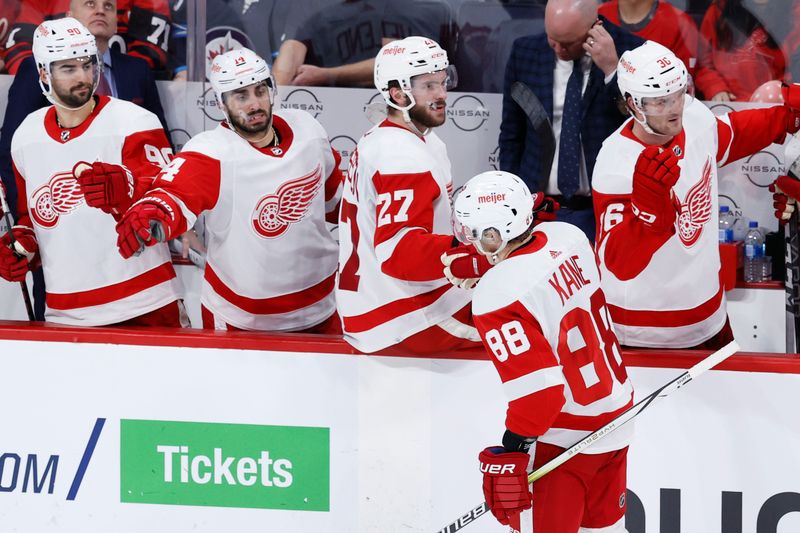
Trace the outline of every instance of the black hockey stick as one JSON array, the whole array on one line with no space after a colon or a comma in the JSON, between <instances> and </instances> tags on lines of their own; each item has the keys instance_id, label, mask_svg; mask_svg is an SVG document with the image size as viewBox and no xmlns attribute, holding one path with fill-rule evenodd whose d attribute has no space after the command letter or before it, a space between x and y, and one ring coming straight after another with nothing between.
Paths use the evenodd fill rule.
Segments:
<instances>
[{"instance_id":1,"label":"black hockey stick","mask_svg":"<svg viewBox=\"0 0 800 533\"><path fill-rule=\"evenodd\" d=\"M788 232L781 224L780 229L785 245L785 282L786 304L786 353L797 353L800 349L800 236L798 232L798 204L795 204L795 211L791 214L788 224ZM800 179L800 139L792 137L786 147L787 175L794 179Z\"/></svg>"},{"instance_id":2,"label":"black hockey stick","mask_svg":"<svg viewBox=\"0 0 800 533\"><path fill-rule=\"evenodd\" d=\"M607 435L614 431L638 415L658 399L669 395L731 356L739 350L739 345L733 341L715 352L635 404L612 420L607 424L578 442L533 472L528 477L528 482L533 483ZM456 521L441 529L436 533L455 533L488 511L488 506L485 502L463 515Z\"/></svg>"},{"instance_id":3,"label":"black hockey stick","mask_svg":"<svg viewBox=\"0 0 800 533\"><path fill-rule=\"evenodd\" d=\"M0 209L3 213L4 219L7 226L7 232L12 251L15 251L15 239L13 233L13 225L11 219L10 210L6 199L4 187L0 184ZM35 321L35 317L26 280L24 279L20 281L20 284L24 302L29 321Z\"/></svg>"},{"instance_id":4,"label":"black hockey stick","mask_svg":"<svg viewBox=\"0 0 800 533\"><path fill-rule=\"evenodd\" d=\"M556 148L556 141L550 119L540 101L529 87L524 82L516 81L511 85L510 92L511 98L517 103L526 115L537 135L541 149L542 158L540 162L543 182L545 185L550 175Z\"/></svg>"}]
</instances>

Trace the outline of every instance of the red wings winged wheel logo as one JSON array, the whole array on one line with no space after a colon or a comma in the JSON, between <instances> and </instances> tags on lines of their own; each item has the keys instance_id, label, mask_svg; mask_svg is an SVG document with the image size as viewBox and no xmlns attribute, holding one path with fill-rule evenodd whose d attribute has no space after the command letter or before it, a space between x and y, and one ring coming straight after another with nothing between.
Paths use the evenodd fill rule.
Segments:
<instances>
[{"instance_id":1,"label":"red wings winged wheel logo","mask_svg":"<svg viewBox=\"0 0 800 533\"><path fill-rule=\"evenodd\" d=\"M65 215L77 209L84 201L84 197L80 190L79 184L71 172L55 174L50 180L35 190L31 196L29 210L33 221L43 228L48 229L55 227L61 215Z\"/></svg>"},{"instance_id":2,"label":"red wings winged wheel logo","mask_svg":"<svg viewBox=\"0 0 800 533\"><path fill-rule=\"evenodd\" d=\"M317 165L314 171L307 175L285 183L273 194L266 195L258 202L251 217L253 227L257 234L265 238L276 238L285 232L290 224L300 221L307 213L311 203L321 186L321 166Z\"/></svg>"},{"instance_id":3,"label":"red wings winged wheel logo","mask_svg":"<svg viewBox=\"0 0 800 533\"><path fill-rule=\"evenodd\" d=\"M702 232L702 227L711 219L712 213L711 181L712 169L712 163L709 157L704 166L701 179L688 191L684 202L681 206L681 210L678 220L678 230L680 239L686 247L691 247L699 238Z\"/></svg>"}]
</instances>

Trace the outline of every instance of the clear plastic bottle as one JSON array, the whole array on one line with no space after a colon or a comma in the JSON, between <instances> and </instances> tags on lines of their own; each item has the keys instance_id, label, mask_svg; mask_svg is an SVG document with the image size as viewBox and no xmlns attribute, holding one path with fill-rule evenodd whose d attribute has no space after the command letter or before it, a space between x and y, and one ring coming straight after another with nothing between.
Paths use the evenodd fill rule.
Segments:
<instances>
[{"instance_id":1,"label":"clear plastic bottle","mask_svg":"<svg viewBox=\"0 0 800 533\"><path fill-rule=\"evenodd\" d=\"M719 207L719 243L728 243L733 242L733 229L735 221L735 216L730 210L729 206L723 205Z\"/></svg>"},{"instance_id":2,"label":"clear plastic bottle","mask_svg":"<svg viewBox=\"0 0 800 533\"><path fill-rule=\"evenodd\" d=\"M745 248L744 269L744 280L747 282L759 282L763 281L762 265L765 252L765 241L764 236L758 227L758 221L750 221L749 228L744 241Z\"/></svg>"}]
</instances>

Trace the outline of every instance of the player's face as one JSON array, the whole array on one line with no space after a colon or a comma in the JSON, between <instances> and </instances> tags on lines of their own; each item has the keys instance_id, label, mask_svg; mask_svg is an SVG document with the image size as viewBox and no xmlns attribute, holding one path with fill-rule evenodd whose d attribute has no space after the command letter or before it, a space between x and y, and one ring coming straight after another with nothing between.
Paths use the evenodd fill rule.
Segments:
<instances>
[{"instance_id":1,"label":"player's face","mask_svg":"<svg viewBox=\"0 0 800 533\"><path fill-rule=\"evenodd\" d=\"M69 15L75 18L83 24L95 37L107 40L111 38L117 31L117 0L72 0L70 4L70 10Z\"/></svg>"},{"instance_id":2,"label":"player's face","mask_svg":"<svg viewBox=\"0 0 800 533\"><path fill-rule=\"evenodd\" d=\"M422 125L426 128L438 127L444 123L446 118L446 102L448 86L451 82L446 70L417 76L412 79L411 92L417 104L408 112L413 121Z\"/></svg>"},{"instance_id":3,"label":"player's face","mask_svg":"<svg viewBox=\"0 0 800 533\"><path fill-rule=\"evenodd\" d=\"M686 90L684 89L677 93L661 97L647 98L642 98L642 110L650 127L656 133L667 136L674 136L681 132L682 126L682 120L683 112L686 100Z\"/></svg>"},{"instance_id":4,"label":"player's face","mask_svg":"<svg viewBox=\"0 0 800 533\"><path fill-rule=\"evenodd\" d=\"M99 69L96 56L76 59L71 59L54 62L50 65L51 73L50 79L53 92L60 102L69 107L77 108L86 104L93 94L99 74Z\"/></svg>"},{"instance_id":5,"label":"player's face","mask_svg":"<svg viewBox=\"0 0 800 533\"><path fill-rule=\"evenodd\" d=\"M261 136L271 127L272 109L270 98L270 90L266 80L231 91L227 92L223 95L224 105L232 124L245 135Z\"/></svg>"}]
</instances>

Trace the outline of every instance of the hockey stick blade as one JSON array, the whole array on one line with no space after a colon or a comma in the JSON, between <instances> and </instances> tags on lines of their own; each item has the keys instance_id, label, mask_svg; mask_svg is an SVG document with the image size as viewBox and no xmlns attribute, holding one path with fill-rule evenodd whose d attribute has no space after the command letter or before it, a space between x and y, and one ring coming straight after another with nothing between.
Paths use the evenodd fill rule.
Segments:
<instances>
[{"instance_id":1,"label":"hockey stick blade","mask_svg":"<svg viewBox=\"0 0 800 533\"><path fill-rule=\"evenodd\" d=\"M511 98L517 103L526 115L537 135L541 149L542 158L541 163L542 179L545 183L549 178L554 158L556 147L556 142L549 116L539 100L530 88L522 82L516 81L511 85L510 92Z\"/></svg>"},{"instance_id":2,"label":"hockey stick blade","mask_svg":"<svg viewBox=\"0 0 800 533\"><path fill-rule=\"evenodd\" d=\"M736 341L732 341L721 349L711 354L669 382L653 392L623 412L607 424L575 444L533 472L528 477L528 482L532 483L541 478L576 455L634 418L657 400L667 396L717 365L738 351L740 347ZM453 533L460 530L489 509L485 501L482 506L477 507L465 514L456 521L436 532L438 533ZM482 507L486 510L481 511Z\"/></svg>"}]
</instances>

